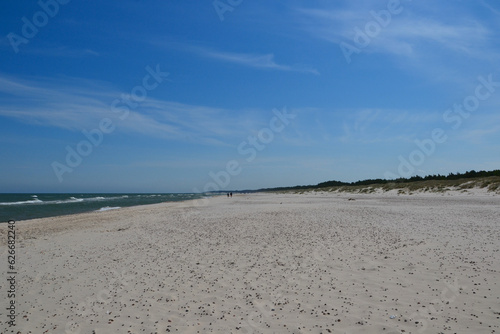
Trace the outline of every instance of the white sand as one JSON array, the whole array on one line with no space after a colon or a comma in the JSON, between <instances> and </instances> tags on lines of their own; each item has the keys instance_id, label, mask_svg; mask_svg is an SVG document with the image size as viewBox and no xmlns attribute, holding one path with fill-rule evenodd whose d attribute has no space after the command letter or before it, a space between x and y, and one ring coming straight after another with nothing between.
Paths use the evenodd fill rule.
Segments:
<instances>
[{"instance_id":1,"label":"white sand","mask_svg":"<svg viewBox=\"0 0 500 334\"><path fill-rule=\"evenodd\" d=\"M160 204L17 223L18 284L17 309L19 313L14 333L213 333L500 333L500 197L482 194L453 196L431 195L414 196L389 194L366 195L311 193L301 195L255 194L213 198L201 204L194 202ZM4 296L6 289L6 226L0 226L2 273L0 288ZM4 302L0 311L0 330L7 327Z\"/></svg>"}]
</instances>

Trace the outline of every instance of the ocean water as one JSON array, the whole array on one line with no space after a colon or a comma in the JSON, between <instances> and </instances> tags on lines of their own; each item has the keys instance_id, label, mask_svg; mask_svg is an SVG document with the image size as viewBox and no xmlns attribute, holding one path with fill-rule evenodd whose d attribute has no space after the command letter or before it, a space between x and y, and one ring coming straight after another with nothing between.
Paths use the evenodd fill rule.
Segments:
<instances>
[{"instance_id":1,"label":"ocean water","mask_svg":"<svg viewBox=\"0 0 500 334\"><path fill-rule=\"evenodd\" d=\"M118 209L124 207L167 202L189 200L207 197L207 194L98 194L0 194L0 224L11 220L23 220L72 214L96 211L102 211Z\"/></svg>"}]
</instances>

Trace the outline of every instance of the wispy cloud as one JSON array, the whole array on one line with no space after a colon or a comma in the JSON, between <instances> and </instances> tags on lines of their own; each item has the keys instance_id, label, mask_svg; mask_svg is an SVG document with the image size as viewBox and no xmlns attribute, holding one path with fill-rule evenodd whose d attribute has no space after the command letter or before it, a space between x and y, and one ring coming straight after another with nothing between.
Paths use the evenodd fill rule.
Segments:
<instances>
[{"instance_id":1,"label":"wispy cloud","mask_svg":"<svg viewBox=\"0 0 500 334\"><path fill-rule=\"evenodd\" d=\"M380 33L373 37L367 46L360 49L364 52L375 53L415 59L448 59L451 55L455 60L458 56L467 59L474 58L484 60L499 60L500 54L495 39L497 35L492 22L482 21L467 12L462 13L461 9L451 8L444 4L437 4L433 6L432 10L412 2L401 4L402 12L398 15L393 15L386 27L382 27ZM343 42L356 46L354 39L356 26L362 31L368 22L375 21L369 11L376 11L385 10L384 6L364 2L362 6L358 9L358 3L349 4L345 7L300 8L296 9L297 19L301 28L312 36L338 45ZM453 9L454 14L458 11L460 15L448 14L448 18L443 21L443 13L449 13Z\"/></svg>"},{"instance_id":2,"label":"wispy cloud","mask_svg":"<svg viewBox=\"0 0 500 334\"><path fill-rule=\"evenodd\" d=\"M467 57L472 57L481 59L485 57L484 49L491 33L486 27L477 22L464 22L461 24L448 24L431 20L415 19L408 19L395 22L394 27L387 32L387 36L382 38L380 43L375 43L376 48L382 52L395 53L394 50L408 50L412 53L427 54L430 47L443 48L451 52L457 53Z\"/></svg>"},{"instance_id":3,"label":"wispy cloud","mask_svg":"<svg viewBox=\"0 0 500 334\"><path fill-rule=\"evenodd\" d=\"M23 53L38 56L50 57L67 58L75 58L92 57L96 57L101 56L101 53L93 49L89 48L74 48L66 46L56 46L52 45L36 46L30 45L30 47L23 49ZM8 40L9 39L0 39L0 48L6 49L10 52L12 52L12 46Z\"/></svg>"},{"instance_id":4,"label":"wispy cloud","mask_svg":"<svg viewBox=\"0 0 500 334\"><path fill-rule=\"evenodd\" d=\"M41 49L35 48L30 48L25 52L31 53L37 55L52 57L64 57L71 58L88 57L92 57L92 56L96 57L101 55L100 53L91 49L73 49L66 47L56 47L52 48L45 48Z\"/></svg>"},{"instance_id":5,"label":"wispy cloud","mask_svg":"<svg viewBox=\"0 0 500 334\"><path fill-rule=\"evenodd\" d=\"M197 55L197 56L222 62L248 67L265 70L286 71L318 75L320 74L318 70L311 66L303 64L294 64L290 65L277 62L273 53L262 54L256 53L247 53L224 51L213 48L192 44L182 43L175 40L168 40L168 43L156 40L151 40L149 43L155 46L163 48L174 49L178 51L182 51Z\"/></svg>"},{"instance_id":6,"label":"wispy cloud","mask_svg":"<svg viewBox=\"0 0 500 334\"><path fill-rule=\"evenodd\" d=\"M365 143L409 142L415 139L415 136L427 134L427 132L438 124L440 120L440 115L434 112L430 112L422 110L380 109L361 109L357 110L351 110L348 117L343 121L342 126L343 133L339 140L344 143L354 142Z\"/></svg>"},{"instance_id":7,"label":"wispy cloud","mask_svg":"<svg viewBox=\"0 0 500 334\"><path fill-rule=\"evenodd\" d=\"M493 13L497 15L500 15L500 9L495 8L491 5L489 4L484 0L479 0L479 3L484 6L484 7L488 9Z\"/></svg>"},{"instance_id":8,"label":"wispy cloud","mask_svg":"<svg viewBox=\"0 0 500 334\"><path fill-rule=\"evenodd\" d=\"M243 110L239 113L221 108L186 104L152 98L147 99L135 108L130 108L127 117L122 120L111 109L112 102L124 93L98 82L67 78L62 81L42 79L36 80L23 80L16 78L0 77L0 116L14 118L27 123L64 129L72 131L95 128L104 117L114 119L118 132L134 133L152 137L214 145L236 145L242 133L249 133L251 129L258 128L263 125L257 117L250 118L250 111Z\"/></svg>"},{"instance_id":9,"label":"wispy cloud","mask_svg":"<svg viewBox=\"0 0 500 334\"><path fill-rule=\"evenodd\" d=\"M316 69L300 65L288 65L278 64L275 60L274 54L258 54L236 53L217 51L205 48L196 47L191 49L201 56L218 60L250 67L275 70L284 71L293 71L314 74L318 75L319 73Z\"/></svg>"},{"instance_id":10,"label":"wispy cloud","mask_svg":"<svg viewBox=\"0 0 500 334\"><path fill-rule=\"evenodd\" d=\"M500 136L500 126L496 125L494 126L490 126L486 128L479 129L465 130L464 133L460 136L462 140L473 143L478 144L485 144L497 141Z\"/></svg>"}]
</instances>

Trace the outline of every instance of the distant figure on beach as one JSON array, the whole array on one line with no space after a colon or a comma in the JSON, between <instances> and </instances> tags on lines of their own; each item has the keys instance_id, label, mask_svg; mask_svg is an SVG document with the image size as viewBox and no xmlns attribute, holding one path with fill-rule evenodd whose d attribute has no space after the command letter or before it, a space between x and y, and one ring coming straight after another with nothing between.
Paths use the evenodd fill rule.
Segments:
<instances>
[{"instance_id":1,"label":"distant figure on beach","mask_svg":"<svg viewBox=\"0 0 500 334\"><path fill-rule=\"evenodd\" d=\"M230 192L230 197L232 197L232 192Z\"/></svg>"},{"instance_id":2,"label":"distant figure on beach","mask_svg":"<svg viewBox=\"0 0 500 334\"><path fill-rule=\"evenodd\" d=\"M230 195L229 194L228 192L227 195L228 199Z\"/></svg>"}]
</instances>

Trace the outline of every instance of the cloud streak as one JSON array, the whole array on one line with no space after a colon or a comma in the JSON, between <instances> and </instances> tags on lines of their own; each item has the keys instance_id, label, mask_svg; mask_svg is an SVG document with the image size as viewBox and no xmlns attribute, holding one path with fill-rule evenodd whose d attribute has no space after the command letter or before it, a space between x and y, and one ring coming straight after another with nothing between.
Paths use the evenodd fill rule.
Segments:
<instances>
[{"instance_id":1,"label":"cloud streak","mask_svg":"<svg viewBox=\"0 0 500 334\"><path fill-rule=\"evenodd\" d=\"M242 139L242 134L248 133L263 126L265 119L259 119L266 111L244 110L237 111L183 103L152 98L148 98L136 108L130 109L126 117L120 118L111 108L112 102L123 93L101 83L68 78L61 82L46 79L30 80L0 77L0 116L16 119L25 123L58 128L73 131L95 128L103 118L111 118L116 125L116 131L156 138L218 146L230 146Z\"/></svg>"},{"instance_id":2,"label":"cloud streak","mask_svg":"<svg viewBox=\"0 0 500 334\"><path fill-rule=\"evenodd\" d=\"M466 14L453 16L447 20L442 20L442 13L452 10L445 5L435 4L433 8L434 13L429 9L414 3L408 3L402 2L402 14L393 15L387 26L382 28L381 32L375 36L367 47L363 48L363 52L383 54L407 58L436 58L449 56L482 59L498 59L499 55L494 43L495 30L492 22L480 22ZM338 44L342 42L354 44L353 39L355 35L354 27L358 27L363 30L367 22L374 21L374 17L369 13L373 11L377 12L385 9L383 5L376 6L371 3L365 4L359 9L357 3L348 5L344 8L334 8L328 7L309 9L311 8L296 8L297 19L302 30L314 37L331 43ZM436 12L440 14L436 16Z\"/></svg>"},{"instance_id":3,"label":"cloud streak","mask_svg":"<svg viewBox=\"0 0 500 334\"><path fill-rule=\"evenodd\" d=\"M274 70L299 72L319 75L319 73L316 69L304 66L294 65L286 65L278 64L275 60L274 54L258 54L236 53L217 51L204 48L196 47L192 49L200 56L225 62L237 64L249 67Z\"/></svg>"}]
</instances>

